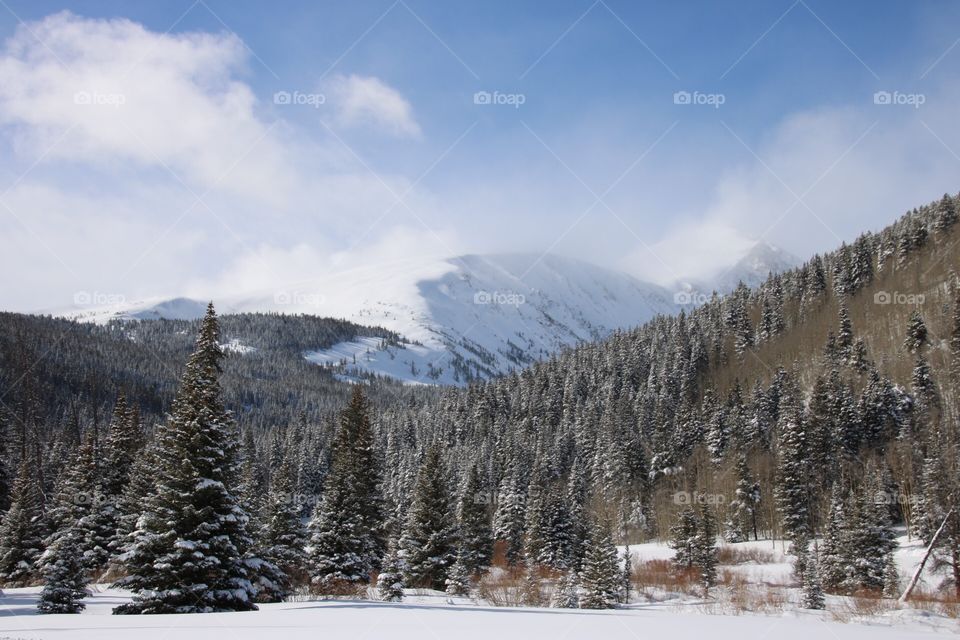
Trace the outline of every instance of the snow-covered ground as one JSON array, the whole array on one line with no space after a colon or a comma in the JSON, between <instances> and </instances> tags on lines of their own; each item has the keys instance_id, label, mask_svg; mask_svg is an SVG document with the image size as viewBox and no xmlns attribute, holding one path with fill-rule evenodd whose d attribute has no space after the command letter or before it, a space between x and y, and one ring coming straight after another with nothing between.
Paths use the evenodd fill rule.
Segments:
<instances>
[{"instance_id":1,"label":"snow-covered ground","mask_svg":"<svg viewBox=\"0 0 960 640\"><path fill-rule=\"evenodd\" d=\"M828 596L828 611L805 611L795 605L800 593L793 581L791 560L781 543L767 540L726 546L738 550L737 564L722 564L718 569L739 575L753 588L782 594L782 603L754 613L735 608L730 591L718 586L710 600L693 595L646 588L633 594L632 604L610 611L496 607L482 600L450 597L438 592L408 591L404 603L384 603L368 600L312 600L262 605L258 612L156 616L111 616L111 608L129 600L129 593L99 585L86 600L87 610L79 615L38 615L35 610L40 588L8 589L0 599L0 638L104 640L134 638L138 640L198 640L202 638L228 638L232 640L295 640L301 638L369 638L378 640L469 639L501 640L547 638L554 640L603 638L609 640L709 638L713 640L808 640L813 636L835 640L924 638L960 631L957 619L917 608L897 606L892 602L866 616L844 597ZM647 561L670 560L674 552L664 543L648 543L630 546L635 569ZM923 547L902 537L897 559L904 577L914 571Z\"/></svg>"},{"instance_id":2,"label":"snow-covered ground","mask_svg":"<svg viewBox=\"0 0 960 640\"><path fill-rule=\"evenodd\" d=\"M0 638L103 640L196 640L219 637L234 640L362 639L419 640L427 639L496 640L548 638L552 640L603 638L613 640L709 638L713 640L807 640L817 637L839 640L869 640L927 638L946 629L917 617L898 621L882 620L869 624L838 623L822 612L787 613L775 616L745 615L736 616L706 615L664 604L638 604L617 610L599 611L524 608L498 608L438 595L411 596L403 604L353 600L311 601L262 605L259 612L150 616L111 616L111 608L127 600L125 592L103 589L87 599L88 609L81 615L37 615L34 610L38 589L8 589L0 600Z\"/></svg>"}]
</instances>

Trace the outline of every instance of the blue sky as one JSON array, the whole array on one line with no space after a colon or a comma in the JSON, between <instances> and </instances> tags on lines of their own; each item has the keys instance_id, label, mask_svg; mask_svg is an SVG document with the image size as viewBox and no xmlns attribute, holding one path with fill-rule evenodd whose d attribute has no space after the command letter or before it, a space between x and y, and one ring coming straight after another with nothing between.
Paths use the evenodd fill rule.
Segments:
<instances>
[{"instance_id":1,"label":"blue sky","mask_svg":"<svg viewBox=\"0 0 960 640\"><path fill-rule=\"evenodd\" d=\"M210 291L247 282L255 271L287 279L309 268L328 269L418 253L552 250L665 283L719 269L756 240L768 240L804 257L887 223L909 207L956 189L960 136L953 125L959 62L956 2L743 2L299 2L59 2L3 0L0 10L0 85L0 179L0 223L8 264L42 263L28 282L11 286L6 309L57 308L77 290L121 291L128 296ZM51 109L46 107L76 93L124 96L124 104ZM323 104L275 104L275 93L323 95ZM474 104L476 92L487 92L513 104ZM901 104L875 104L877 90L900 96ZM674 93L686 91L706 104L675 104Z\"/></svg>"}]
</instances>

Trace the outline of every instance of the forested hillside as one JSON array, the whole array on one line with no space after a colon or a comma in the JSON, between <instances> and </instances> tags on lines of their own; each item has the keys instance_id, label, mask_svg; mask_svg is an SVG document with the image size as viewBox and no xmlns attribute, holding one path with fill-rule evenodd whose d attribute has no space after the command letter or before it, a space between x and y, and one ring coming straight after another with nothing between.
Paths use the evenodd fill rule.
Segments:
<instances>
[{"instance_id":1,"label":"forested hillside","mask_svg":"<svg viewBox=\"0 0 960 640\"><path fill-rule=\"evenodd\" d=\"M71 574L61 559L81 554L83 575L119 577L139 594L131 611L244 609L249 603L207 594L199 606L183 601L171 563L182 568L196 540L188 537L164 551L164 524L186 495L226 524L239 512L250 519L227 551L201 533L207 555L228 558L236 570L218 577L222 585L242 583L250 599L277 599L300 587L319 593L353 593L377 574L382 597L401 597L403 586L470 592L492 563L527 572L527 603L542 603L541 581L550 581L558 606L606 607L629 595L613 544L670 538L679 570L695 571L705 592L717 581L715 539L784 538L792 541L796 573L816 603L816 592L896 591L893 526L901 523L924 541L939 533L935 562L946 590L960 589L960 538L957 389L960 382L960 310L958 198L948 196L908 213L895 224L768 280L754 291L743 286L696 309L566 351L521 373L463 389L417 390L386 388L355 385L348 404L346 385L301 360L302 351L356 336L360 328L346 323L264 315L216 318L212 311L203 322L139 322L98 328L7 314L2 319L5 451L0 452L0 495L7 510L0 533L0 580L22 585L56 573ZM138 415L171 413L153 439ZM107 421L97 415L105 398L126 391ZM194 457L203 469L223 457L206 475L181 463ZM332 406L346 406L336 427L328 420ZM76 494L99 496L78 505Z\"/></svg>"}]
</instances>

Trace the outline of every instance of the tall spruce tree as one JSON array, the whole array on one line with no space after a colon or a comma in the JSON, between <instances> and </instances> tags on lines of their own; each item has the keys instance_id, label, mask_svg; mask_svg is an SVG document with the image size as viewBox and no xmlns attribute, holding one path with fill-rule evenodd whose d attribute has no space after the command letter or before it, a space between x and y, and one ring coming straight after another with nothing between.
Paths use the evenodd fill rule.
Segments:
<instances>
[{"instance_id":1,"label":"tall spruce tree","mask_svg":"<svg viewBox=\"0 0 960 640\"><path fill-rule=\"evenodd\" d=\"M40 613L62 613L71 614L78 613L86 607L82 599L88 595L86 574L80 544L80 535L74 526L68 525L62 534L45 552L43 558L43 576L44 584L37 607Z\"/></svg>"},{"instance_id":2,"label":"tall spruce tree","mask_svg":"<svg viewBox=\"0 0 960 640\"><path fill-rule=\"evenodd\" d=\"M591 528L585 547L585 553L580 573L580 583L582 590L579 604L582 609L599 609L614 608L618 602L622 581L622 576L619 566L616 549L613 543L608 525L598 520Z\"/></svg>"},{"instance_id":3,"label":"tall spruce tree","mask_svg":"<svg viewBox=\"0 0 960 640\"><path fill-rule=\"evenodd\" d=\"M471 466L457 505L457 520L460 542L460 557L470 575L487 568L491 561L493 545L489 511L480 483L477 466Z\"/></svg>"},{"instance_id":4,"label":"tall spruce tree","mask_svg":"<svg viewBox=\"0 0 960 640\"><path fill-rule=\"evenodd\" d=\"M274 475L269 496L264 511L258 546L259 556L280 570L275 579L275 597L281 598L287 595L295 582L299 582L305 575L307 535L299 516L299 508L294 491L293 473L289 459L285 459Z\"/></svg>"},{"instance_id":5,"label":"tall spruce tree","mask_svg":"<svg viewBox=\"0 0 960 640\"><path fill-rule=\"evenodd\" d=\"M169 419L158 429L154 461L155 489L148 497L130 543L122 557L129 574L118 582L134 592L133 602L117 607L113 613L189 613L256 609L255 564L246 554L253 543L246 530L248 518L236 498L238 434L229 413L224 407L220 385L222 351L216 314L211 303L201 324L195 350L188 360Z\"/></svg>"},{"instance_id":6,"label":"tall spruce tree","mask_svg":"<svg viewBox=\"0 0 960 640\"><path fill-rule=\"evenodd\" d=\"M36 571L36 563L42 552L45 529L43 519L43 498L40 486L39 464L35 457L28 456L22 459L11 493L11 504L0 525L0 582L5 586L27 586L34 576Z\"/></svg>"},{"instance_id":7,"label":"tall spruce tree","mask_svg":"<svg viewBox=\"0 0 960 640\"><path fill-rule=\"evenodd\" d=\"M379 465L376 457L367 401L360 386L356 385L349 406L341 414L339 427L333 445L332 468L326 479L324 494L309 525L312 549L309 560L311 580L315 588L324 593L351 593L359 586L369 583L371 573L378 568L383 552L383 503L380 491Z\"/></svg>"},{"instance_id":8,"label":"tall spruce tree","mask_svg":"<svg viewBox=\"0 0 960 640\"><path fill-rule=\"evenodd\" d=\"M446 476L439 446L435 445L429 448L420 467L399 546L405 566L405 582L408 586L444 590L447 572L454 560L455 527L450 516L450 503L446 486Z\"/></svg>"}]
</instances>

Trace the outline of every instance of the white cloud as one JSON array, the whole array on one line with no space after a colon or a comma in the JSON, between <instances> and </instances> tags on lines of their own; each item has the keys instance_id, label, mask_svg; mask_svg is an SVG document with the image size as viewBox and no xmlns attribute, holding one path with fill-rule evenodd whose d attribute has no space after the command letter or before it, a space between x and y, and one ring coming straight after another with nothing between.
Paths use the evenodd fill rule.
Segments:
<instances>
[{"instance_id":1,"label":"white cloud","mask_svg":"<svg viewBox=\"0 0 960 640\"><path fill-rule=\"evenodd\" d=\"M635 275L665 284L688 278L705 278L741 257L753 242L762 240L775 244L802 258L838 247L843 241L850 242L864 231L881 229L908 210L957 190L956 174L960 150L960 133L953 124L959 91L946 82L927 91L925 104L919 110L909 106L876 105L867 93L860 104L834 108L820 108L789 115L758 142L747 141L756 157L731 135L731 149L746 159L719 175L712 188L713 196L706 210L685 215L652 246L666 266L640 247L625 258L623 265Z\"/></svg>"},{"instance_id":2,"label":"white cloud","mask_svg":"<svg viewBox=\"0 0 960 640\"><path fill-rule=\"evenodd\" d=\"M254 115L256 100L249 87L231 77L244 66L246 51L240 39L228 34L157 34L127 19L93 20L63 12L18 29L0 52L0 124L12 126L19 150L35 155L47 151L50 158L123 166L126 162L172 172L194 189L223 188L269 200L289 182L289 172L282 158L283 147L269 133L269 127Z\"/></svg>"},{"instance_id":3,"label":"white cloud","mask_svg":"<svg viewBox=\"0 0 960 640\"><path fill-rule=\"evenodd\" d=\"M397 136L408 137L419 137L421 133L420 125L414 119L411 105L400 93L377 78L357 75L341 76L331 78L327 89L336 112L337 121L342 125L350 127L375 126Z\"/></svg>"}]
</instances>

